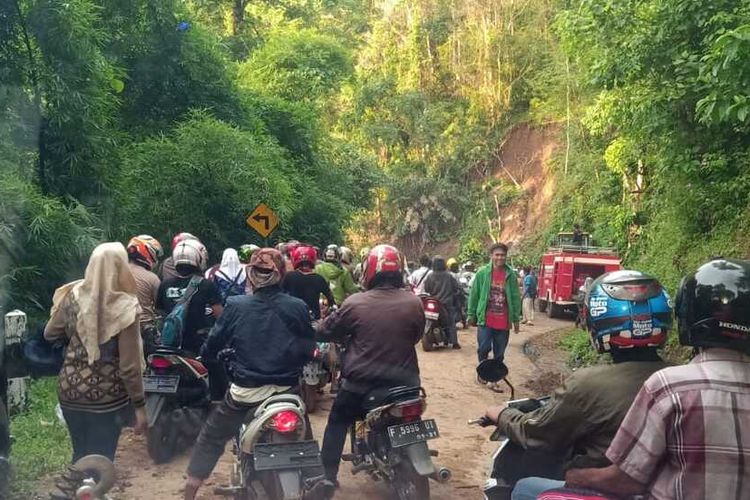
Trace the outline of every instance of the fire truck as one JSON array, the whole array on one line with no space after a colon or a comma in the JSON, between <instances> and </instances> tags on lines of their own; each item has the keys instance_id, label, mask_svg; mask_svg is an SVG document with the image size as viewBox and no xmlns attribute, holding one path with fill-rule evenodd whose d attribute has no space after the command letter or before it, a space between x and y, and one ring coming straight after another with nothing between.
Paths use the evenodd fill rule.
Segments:
<instances>
[{"instance_id":1,"label":"fire truck","mask_svg":"<svg viewBox=\"0 0 750 500\"><path fill-rule=\"evenodd\" d=\"M553 244L542 257L538 275L538 300L539 310L552 318L561 316L565 313L577 313L578 305L577 300L580 290L588 278L594 279L605 273L622 269L620 259L613 248L593 246L590 233L580 233L578 239L574 238L574 232L562 232L557 235Z\"/></svg>"}]
</instances>

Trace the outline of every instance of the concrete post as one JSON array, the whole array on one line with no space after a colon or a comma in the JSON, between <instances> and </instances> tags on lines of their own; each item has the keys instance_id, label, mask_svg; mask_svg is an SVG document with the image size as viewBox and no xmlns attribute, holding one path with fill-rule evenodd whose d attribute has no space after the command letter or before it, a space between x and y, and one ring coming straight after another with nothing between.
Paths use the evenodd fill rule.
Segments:
<instances>
[{"instance_id":1,"label":"concrete post","mask_svg":"<svg viewBox=\"0 0 750 500\"><path fill-rule=\"evenodd\" d=\"M4 324L5 338L0 341L0 356L5 356L5 352L20 352L16 349L10 349L10 346L21 343L25 337L27 326L27 317L25 313L19 310L15 310L6 314ZM22 377L9 379L7 391L8 397L8 408L10 415L26 408L27 402L27 393L29 382L29 377Z\"/></svg>"}]
</instances>

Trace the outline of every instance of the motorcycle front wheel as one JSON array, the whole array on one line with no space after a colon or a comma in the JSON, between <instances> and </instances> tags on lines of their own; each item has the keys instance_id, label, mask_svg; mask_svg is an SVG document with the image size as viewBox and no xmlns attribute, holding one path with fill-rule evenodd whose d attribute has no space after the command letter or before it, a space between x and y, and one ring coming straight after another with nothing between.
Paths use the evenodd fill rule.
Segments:
<instances>
[{"instance_id":1,"label":"motorcycle front wheel","mask_svg":"<svg viewBox=\"0 0 750 500\"><path fill-rule=\"evenodd\" d=\"M409 462L403 462L396 467L394 474L394 479L392 485L398 500L430 500L430 489L428 477L420 476Z\"/></svg>"}]
</instances>

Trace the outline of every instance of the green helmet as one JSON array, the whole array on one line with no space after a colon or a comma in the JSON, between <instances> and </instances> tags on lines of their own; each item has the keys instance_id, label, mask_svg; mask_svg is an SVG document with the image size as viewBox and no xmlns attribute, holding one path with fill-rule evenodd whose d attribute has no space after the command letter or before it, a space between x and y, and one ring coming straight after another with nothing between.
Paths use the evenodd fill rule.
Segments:
<instances>
[{"instance_id":1,"label":"green helmet","mask_svg":"<svg viewBox=\"0 0 750 500\"><path fill-rule=\"evenodd\" d=\"M254 252L260 248L256 245L252 244L245 244L240 247L238 252L238 256L241 262L245 264L249 264L251 256Z\"/></svg>"}]
</instances>

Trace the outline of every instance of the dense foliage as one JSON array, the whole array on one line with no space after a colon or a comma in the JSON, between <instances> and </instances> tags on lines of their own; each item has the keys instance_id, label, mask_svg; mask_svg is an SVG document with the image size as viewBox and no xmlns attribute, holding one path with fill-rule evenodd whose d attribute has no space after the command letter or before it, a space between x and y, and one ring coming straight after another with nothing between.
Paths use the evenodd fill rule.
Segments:
<instances>
[{"instance_id":1,"label":"dense foliage","mask_svg":"<svg viewBox=\"0 0 750 500\"><path fill-rule=\"evenodd\" d=\"M395 239L411 254L451 241L463 258L481 259L486 243L498 237L503 212L528 195L522 186L502 174L499 151L508 130L521 121L561 131L551 173L555 178L546 225L523 236L518 262L534 263L552 234L578 220L599 242L617 247L629 264L656 273L672 287L680 274L711 254L747 254L750 200L748 64L745 55L750 47L750 5L742 1L486 0L315 1L179 0L13 0L0 4L0 260L2 305L45 308L53 286L76 274L95 242L148 231L166 242L175 231L189 230L203 236L214 255L224 246L259 240L243 226L246 215L260 200L271 204L282 216L282 226L273 238L293 237L323 243L348 239L354 246Z\"/></svg>"}]
</instances>

